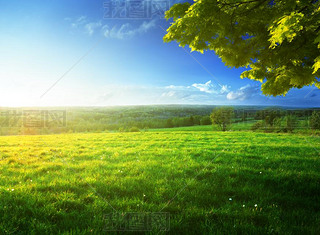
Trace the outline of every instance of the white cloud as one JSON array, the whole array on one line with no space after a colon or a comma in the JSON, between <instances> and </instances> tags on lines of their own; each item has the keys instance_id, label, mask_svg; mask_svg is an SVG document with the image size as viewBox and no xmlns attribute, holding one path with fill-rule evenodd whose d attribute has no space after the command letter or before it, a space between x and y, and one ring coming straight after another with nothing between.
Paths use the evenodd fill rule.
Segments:
<instances>
[{"instance_id":1,"label":"white cloud","mask_svg":"<svg viewBox=\"0 0 320 235\"><path fill-rule=\"evenodd\" d=\"M148 21L144 21L139 25L137 27L129 23L125 23L119 26L115 25L116 26L103 25L101 21L89 21L87 16L80 16L79 18L73 19L69 17L64 18L64 20L70 23L72 29L84 32L90 36L94 34L97 30L101 30L104 36L109 38L122 39L131 38L137 35L137 34L141 34L145 33L156 26L157 19L153 19Z\"/></svg>"},{"instance_id":2,"label":"white cloud","mask_svg":"<svg viewBox=\"0 0 320 235\"><path fill-rule=\"evenodd\" d=\"M100 87L95 93L94 97L94 105L121 105L144 104L224 104L226 99L224 95L220 94L212 94L203 92L194 87L190 86L173 86L175 85L161 87L157 86L140 86L124 85L120 86Z\"/></svg>"},{"instance_id":3,"label":"white cloud","mask_svg":"<svg viewBox=\"0 0 320 235\"><path fill-rule=\"evenodd\" d=\"M246 100L259 93L260 89L259 90L259 86L252 86L248 84L249 85L245 85L247 86L242 87L236 91L232 91L227 94L227 99L230 100Z\"/></svg>"},{"instance_id":4,"label":"white cloud","mask_svg":"<svg viewBox=\"0 0 320 235\"><path fill-rule=\"evenodd\" d=\"M72 28L78 28L78 27L83 25L86 24L87 20L87 17L85 16L80 16L80 17L76 19L73 23L71 23Z\"/></svg>"},{"instance_id":5,"label":"white cloud","mask_svg":"<svg viewBox=\"0 0 320 235\"><path fill-rule=\"evenodd\" d=\"M165 87L167 89L184 90L192 88L191 86L180 86L170 85Z\"/></svg>"},{"instance_id":6,"label":"white cloud","mask_svg":"<svg viewBox=\"0 0 320 235\"><path fill-rule=\"evenodd\" d=\"M216 92L212 89L214 89L214 87L211 83L211 80L205 83L206 84L196 83L192 84L192 86L198 89L203 92L209 93L213 93Z\"/></svg>"},{"instance_id":7,"label":"white cloud","mask_svg":"<svg viewBox=\"0 0 320 235\"><path fill-rule=\"evenodd\" d=\"M225 93L229 92L229 90L230 86L224 85L223 84L220 91L221 93Z\"/></svg>"},{"instance_id":8,"label":"white cloud","mask_svg":"<svg viewBox=\"0 0 320 235\"><path fill-rule=\"evenodd\" d=\"M155 20L152 20L148 22L144 21L138 28L133 28L131 24L127 23L122 25L119 27L115 26L111 28L107 25L105 25L102 27L102 31L105 37L110 38L121 39L125 39L133 37L138 34L141 34L146 32L152 28L156 27L155 26Z\"/></svg>"},{"instance_id":9,"label":"white cloud","mask_svg":"<svg viewBox=\"0 0 320 235\"><path fill-rule=\"evenodd\" d=\"M229 87L226 85L218 85L222 88L219 89L216 85L212 84L212 82L210 79L209 81L203 84L199 83L196 83L192 84L192 86L203 92L211 94L217 94L221 93L221 94L225 93L229 91Z\"/></svg>"},{"instance_id":10,"label":"white cloud","mask_svg":"<svg viewBox=\"0 0 320 235\"><path fill-rule=\"evenodd\" d=\"M100 28L102 25L101 21L97 21L99 22L93 22L89 23L84 26L87 32L90 36L94 33L96 29Z\"/></svg>"},{"instance_id":11,"label":"white cloud","mask_svg":"<svg viewBox=\"0 0 320 235\"><path fill-rule=\"evenodd\" d=\"M175 91L168 91L170 92L165 92L160 95L163 97L172 97L177 94L176 93Z\"/></svg>"}]
</instances>

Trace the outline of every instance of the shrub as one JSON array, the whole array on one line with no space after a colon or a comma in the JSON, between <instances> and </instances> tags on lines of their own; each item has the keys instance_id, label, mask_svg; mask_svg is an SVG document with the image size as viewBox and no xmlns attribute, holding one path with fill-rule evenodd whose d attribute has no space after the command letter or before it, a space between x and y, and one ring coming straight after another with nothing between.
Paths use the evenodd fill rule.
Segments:
<instances>
[{"instance_id":1,"label":"shrub","mask_svg":"<svg viewBox=\"0 0 320 235\"><path fill-rule=\"evenodd\" d=\"M140 129L137 127L131 127L129 130L129 132L140 132Z\"/></svg>"}]
</instances>

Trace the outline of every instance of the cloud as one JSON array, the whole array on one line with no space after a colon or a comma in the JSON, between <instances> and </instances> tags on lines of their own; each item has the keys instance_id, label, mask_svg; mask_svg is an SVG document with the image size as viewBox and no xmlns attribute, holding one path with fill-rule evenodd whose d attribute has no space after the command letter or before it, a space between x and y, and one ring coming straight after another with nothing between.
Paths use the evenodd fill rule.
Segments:
<instances>
[{"instance_id":1,"label":"cloud","mask_svg":"<svg viewBox=\"0 0 320 235\"><path fill-rule=\"evenodd\" d=\"M200 90L201 91L208 93L212 93L216 92L212 89L215 87L211 84L211 80L209 81L204 84L198 83L198 84L196 83L192 84L192 86Z\"/></svg>"},{"instance_id":2,"label":"cloud","mask_svg":"<svg viewBox=\"0 0 320 235\"><path fill-rule=\"evenodd\" d=\"M98 29L100 29L102 25L101 21L93 22L89 22L87 18L87 16L80 16L71 23L71 27L78 30L83 31L90 36ZM70 21L73 19L69 18L65 18L66 21Z\"/></svg>"},{"instance_id":3,"label":"cloud","mask_svg":"<svg viewBox=\"0 0 320 235\"><path fill-rule=\"evenodd\" d=\"M183 101L181 100L185 100L193 95L192 94L192 93L185 91L179 90L177 91L172 91L164 92L162 93L160 98L168 98Z\"/></svg>"},{"instance_id":4,"label":"cloud","mask_svg":"<svg viewBox=\"0 0 320 235\"><path fill-rule=\"evenodd\" d=\"M220 91L221 93L225 93L229 92L229 90L230 86L224 85L223 84Z\"/></svg>"},{"instance_id":5,"label":"cloud","mask_svg":"<svg viewBox=\"0 0 320 235\"><path fill-rule=\"evenodd\" d=\"M170 85L165 87L167 89L181 90L184 90L192 88L191 86L180 86Z\"/></svg>"},{"instance_id":6,"label":"cloud","mask_svg":"<svg viewBox=\"0 0 320 235\"><path fill-rule=\"evenodd\" d=\"M175 91L168 91L170 92L165 92L160 95L163 97L172 97L177 94L176 93Z\"/></svg>"},{"instance_id":7,"label":"cloud","mask_svg":"<svg viewBox=\"0 0 320 235\"><path fill-rule=\"evenodd\" d=\"M192 84L192 87L194 87L201 91L206 93L213 94L225 93L229 91L229 87L226 85L218 85L222 87L219 90L216 85L212 84L211 80L209 80L209 81L203 84L200 83L196 83Z\"/></svg>"},{"instance_id":8,"label":"cloud","mask_svg":"<svg viewBox=\"0 0 320 235\"><path fill-rule=\"evenodd\" d=\"M229 90L229 86L223 84L220 89L217 85L212 84L211 80L205 83L195 83L189 86L180 86L172 85L164 87L165 91L162 93L161 98L167 98L173 100L177 100L181 102L190 103L210 103L221 102L222 99L225 99L225 93Z\"/></svg>"},{"instance_id":9,"label":"cloud","mask_svg":"<svg viewBox=\"0 0 320 235\"><path fill-rule=\"evenodd\" d=\"M232 91L227 94L227 99L230 100L242 100L240 101L246 100L259 93L260 89L259 86L252 86L248 84L249 85L245 85L247 86L242 87L236 91Z\"/></svg>"},{"instance_id":10,"label":"cloud","mask_svg":"<svg viewBox=\"0 0 320 235\"><path fill-rule=\"evenodd\" d=\"M76 19L72 24L71 22L71 27L74 28L78 28L79 26L83 26L87 21L87 17L85 16L80 16L80 17Z\"/></svg>"},{"instance_id":11,"label":"cloud","mask_svg":"<svg viewBox=\"0 0 320 235\"><path fill-rule=\"evenodd\" d=\"M155 20L152 20L148 22L144 21L139 27L135 28L130 24L129 23L123 24L119 27L115 26L111 28L107 25L105 25L102 27L102 31L105 37L109 38L120 39L125 39L134 37L135 35L144 33L151 29L155 27Z\"/></svg>"},{"instance_id":12,"label":"cloud","mask_svg":"<svg viewBox=\"0 0 320 235\"><path fill-rule=\"evenodd\" d=\"M94 33L96 29L100 28L102 25L101 21L97 21L99 22L93 22L86 24L85 23L85 27L84 25L85 29L90 36Z\"/></svg>"},{"instance_id":13,"label":"cloud","mask_svg":"<svg viewBox=\"0 0 320 235\"><path fill-rule=\"evenodd\" d=\"M177 86L173 85L167 86L144 86L122 85L116 86L112 85L112 86L98 88L100 90L95 92L95 105L120 105L143 104L224 104L226 99L224 94L218 93L217 94L204 92L190 85L182 86L181 85Z\"/></svg>"},{"instance_id":14,"label":"cloud","mask_svg":"<svg viewBox=\"0 0 320 235\"><path fill-rule=\"evenodd\" d=\"M103 25L101 21L89 21L87 16L81 16L75 19L68 17L64 18L65 22L66 21L70 23L72 29L84 32L90 36L94 34L97 30L101 31L104 36L108 38L123 39L131 38L139 34L145 33L156 26L157 19L154 19L147 21L142 22L140 25L136 26L129 23L125 23L119 26L115 25L113 26L107 25Z\"/></svg>"}]
</instances>

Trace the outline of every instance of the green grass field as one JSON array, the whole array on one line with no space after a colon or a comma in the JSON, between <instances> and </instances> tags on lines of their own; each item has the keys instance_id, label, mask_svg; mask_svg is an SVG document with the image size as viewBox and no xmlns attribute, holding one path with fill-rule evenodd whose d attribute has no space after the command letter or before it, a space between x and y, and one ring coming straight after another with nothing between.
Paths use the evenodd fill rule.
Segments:
<instances>
[{"instance_id":1,"label":"green grass field","mask_svg":"<svg viewBox=\"0 0 320 235\"><path fill-rule=\"evenodd\" d=\"M320 180L319 137L285 134L240 132L214 132L206 130L191 131L183 130L170 130L130 133L71 134L40 136L18 136L0 137L0 233L9 234L101 234L106 233L104 215L114 212L170 212L170 234L313 234L320 234ZM150 234L159 234L159 231L151 231Z\"/></svg>"}]
</instances>

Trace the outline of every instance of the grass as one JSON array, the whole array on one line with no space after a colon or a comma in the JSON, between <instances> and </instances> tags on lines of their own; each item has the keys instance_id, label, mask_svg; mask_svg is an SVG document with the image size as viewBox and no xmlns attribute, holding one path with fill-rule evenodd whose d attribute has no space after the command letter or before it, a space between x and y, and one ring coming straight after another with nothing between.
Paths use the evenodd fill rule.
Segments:
<instances>
[{"instance_id":1,"label":"grass","mask_svg":"<svg viewBox=\"0 0 320 235\"><path fill-rule=\"evenodd\" d=\"M208 132L216 131L220 131L218 127L215 125L216 126L210 125L196 125L198 126L179 127L168 128L156 129L151 129L148 131L159 132L168 132L175 131L173 132L180 131L210 131ZM257 121L248 121L246 122L233 123L230 130L234 131L246 131L250 130L250 127Z\"/></svg>"},{"instance_id":2,"label":"grass","mask_svg":"<svg viewBox=\"0 0 320 235\"><path fill-rule=\"evenodd\" d=\"M170 212L170 234L258 234L262 233L279 234L320 234L320 206L319 137L310 137L287 134L241 132L214 132L203 129L196 131L181 128L167 130L133 133L68 134L41 136L14 136L0 137L0 233L11 234L102 234L105 227L104 215L115 211L124 212Z\"/></svg>"}]
</instances>

